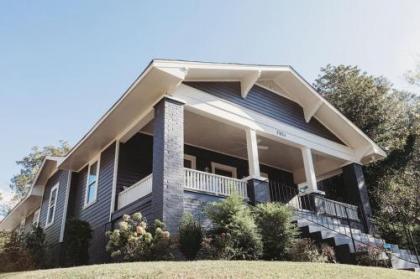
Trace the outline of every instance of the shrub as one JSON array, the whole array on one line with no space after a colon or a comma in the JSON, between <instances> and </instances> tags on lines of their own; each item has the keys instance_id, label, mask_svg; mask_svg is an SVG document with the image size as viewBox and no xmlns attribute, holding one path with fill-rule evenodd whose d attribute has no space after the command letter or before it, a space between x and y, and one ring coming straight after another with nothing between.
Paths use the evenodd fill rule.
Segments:
<instances>
[{"instance_id":1,"label":"shrub","mask_svg":"<svg viewBox=\"0 0 420 279\"><path fill-rule=\"evenodd\" d=\"M297 240L295 244L290 250L289 253L289 259L293 261L304 262L328 262L328 261L327 257L320 252L318 248L312 240L307 238Z\"/></svg>"},{"instance_id":2,"label":"shrub","mask_svg":"<svg viewBox=\"0 0 420 279\"><path fill-rule=\"evenodd\" d=\"M42 228L41 228L37 226L33 226L30 232L25 235L24 236L24 245L28 252L31 256L34 263L37 268L44 268L46 265L45 259L46 253L45 235Z\"/></svg>"},{"instance_id":3,"label":"shrub","mask_svg":"<svg viewBox=\"0 0 420 279\"><path fill-rule=\"evenodd\" d=\"M187 260L193 260L196 258L197 254L201 248L201 244L203 239L203 230L199 222L190 214L185 214L182 218L179 228L179 246L181 251Z\"/></svg>"},{"instance_id":4,"label":"shrub","mask_svg":"<svg viewBox=\"0 0 420 279\"><path fill-rule=\"evenodd\" d=\"M214 257L229 259L245 260L258 259L262 254L262 242L253 216L248 206L243 201L241 197L237 195L233 195L221 201L209 204L206 209L207 214L212 223L212 227L206 239L207 244L206 247L207 252Z\"/></svg>"},{"instance_id":5,"label":"shrub","mask_svg":"<svg viewBox=\"0 0 420 279\"><path fill-rule=\"evenodd\" d=\"M390 267L391 265L390 260L388 257L384 248L375 246L370 246L365 247L364 248L359 250L355 255L356 263L360 265L367 266L386 267Z\"/></svg>"},{"instance_id":6,"label":"shrub","mask_svg":"<svg viewBox=\"0 0 420 279\"><path fill-rule=\"evenodd\" d=\"M263 258L269 260L278 260L285 259L289 250L293 246L296 237L298 233L295 225L292 224L292 216L293 212L286 206L279 203L266 203L264 204L260 204L255 208L256 218L256 222L262 237L263 247Z\"/></svg>"},{"instance_id":7,"label":"shrub","mask_svg":"<svg viewBox=\"0 0 420 279\"><path fill-rule=\"evenodd\" d=\"M109 239L107 244L106 249L115 261L129 261L160 260L172 258L170 251L170 235L166 228L165 224L159 220L155 220L153 228L149 228L146 221L140 212L130 215L124 215L122 220L118 225L118 229L115 229L106 233L107 238Z\"/></svg>"},{"instance_id":8,"label":"shrub","mask_svg":"<svg viewBox=\"0 0 420 279\"><path fill-rule=\"evenodd\" d=\"M67 221L64 240L65 261L65 265L69 266L73 266L82 265L88 264L89 260L89 243L92 237L92 231L88 222L76 219L71 219Z\"/></svg>"},{"instance_id":9,"label":"shrub","mask_svg":"<svg viewBox=\"0 0 420 279\"><path fill-rule=\"evenodd\" d=\"M1 232L1 239L2 246L0 252L0 272L11 272L29 270L34 269L36 266L33 261L32 257L28 251L25 247L23 240L23 236L15 232L11 233Z\"/></svg>"}]
</instances>

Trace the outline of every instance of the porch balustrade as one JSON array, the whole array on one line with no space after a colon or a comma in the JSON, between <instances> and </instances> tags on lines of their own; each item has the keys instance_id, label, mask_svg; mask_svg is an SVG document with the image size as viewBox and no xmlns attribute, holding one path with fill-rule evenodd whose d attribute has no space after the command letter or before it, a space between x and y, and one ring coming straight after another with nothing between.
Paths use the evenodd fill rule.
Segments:
<instances>
[{"instance_id":1,"label":"porch balustrade","mask_svg":"<svg viewBox=\"0 0 420 279\"><path fill-rule=\"evenodd\" d=\"M152 193L152 186L153 182L152 178L152 174L151 174L129 187L123 191L119 193L118 200L118 209L122 208L127 205L147 195Z\"/></svg>"},{"instance_id":2,"label":"porch balustrade","mask_svg":"<svg viewBox=\"0 0 420 279\"><path fill-rule=\"evenodd\" d=\"M246 199L248 198L247 191L247 182L243 180L227 177L211 173L204 172L186 168L185 171L185 189L195 191L208 193L223 196L227 196L231 195L235 193Z\"/></svg>"}]
</instances>

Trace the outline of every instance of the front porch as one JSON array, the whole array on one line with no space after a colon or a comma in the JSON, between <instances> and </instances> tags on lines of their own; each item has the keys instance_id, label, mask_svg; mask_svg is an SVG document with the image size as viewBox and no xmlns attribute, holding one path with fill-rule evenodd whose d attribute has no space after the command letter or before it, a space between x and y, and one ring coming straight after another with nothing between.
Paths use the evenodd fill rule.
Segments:
<instances>
[{"instance_id":1,"label":"front porch","mask_svg":"<svg viewBox=\"0 0 420 279\"><path fill-rule=\"evenodd\" d=\"M352 188L352 193L359 192L357 183L344 182L344 176L351 177L354 166L346 166L349 161L323 153L305 146L299 146L280 137L274 138L245 127L235 126L210 116L183 109L182 126L175 129L180 135L175 135L172 129L170 135L157 135L160 139L156 138L157 115L148 117L136 132L119 143L119 152L115 210L122 210L126 207L145 197L151 197L152 211L161 206L155 199L165 202L165 192L171 185L159 190L154 190L162 184L155 179L162 181L161 173L170 178L165 183L176 176L177 186L172 188L176 193L169 195L179 197L170 210L175 211L194 210L186 207L183 196L194 197L197 211L200 203L228 196L235 192L252 204L269 201L285 202L300 212L309 210L321 215L351 220L353 222L362 222L365 218L357 200L357 195L349 196L345 188ZM178 147L165 153L165 144L174 144ZM175 103L176 108L183 105ZM164 99L163 102L173 102Z\"/></svg>"}]
</instances>

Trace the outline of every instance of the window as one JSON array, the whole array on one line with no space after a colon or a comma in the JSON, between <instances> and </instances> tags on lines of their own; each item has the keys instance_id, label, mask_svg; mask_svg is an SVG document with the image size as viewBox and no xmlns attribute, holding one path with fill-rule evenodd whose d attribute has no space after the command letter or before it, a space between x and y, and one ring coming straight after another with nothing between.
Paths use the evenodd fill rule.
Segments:
<instances>
[{"instance_id":1,"label":"window","mask_svg":"<svg viewBox=\"0 0 420 279\"><path fill-rule=\"evenodd\" d=\"M57 200L58 188L59 184L56 184L55 186L51 188L50 193L48 205L47 217L46 222L46 227L50 226L54 221L56 205Z\"/></svg>"},{"instance_id":2,"label":"window","mask_svg":"<svg viewBox=\"0 0 420 279\"><path fill-rule=\"evenodd\" d=\"M211 164L212 169L212 173L224 176L235 178L237 178L237 169L234 167L217 163L213 162Z\"/></svg>"},{"instance_id":3,"label":"window","mask_svg":"<svg viewBox=\"0 0 420 279\"><path fill-rule=\"evenodd\" d=\"M99 164L99 160L98 160L93 163L89 165L87 176L87 182L85 196L85 208L89 206L95 202L97 197L98 179Z\"/></svg>"},{"instance_id":4,"label":"window","mask_svg":"<svg viewBox=\"0 0 420 279\"><path fill-rule=\"evenodd\" d=\"M184 166L185 168L196 169L196 157L191 155L184 154Z\"/></svg>"},{"instance_id":5,"label":"window","mask_svg":"<svg viewBox=\"0 0 420 279\"><path fill-rule=\"evenodd\" d=\"M38 227L39 223L40 213L40 209L39 209L34 212L34 213L32 222L33 226Z\"/></svg>"}]
</instances>

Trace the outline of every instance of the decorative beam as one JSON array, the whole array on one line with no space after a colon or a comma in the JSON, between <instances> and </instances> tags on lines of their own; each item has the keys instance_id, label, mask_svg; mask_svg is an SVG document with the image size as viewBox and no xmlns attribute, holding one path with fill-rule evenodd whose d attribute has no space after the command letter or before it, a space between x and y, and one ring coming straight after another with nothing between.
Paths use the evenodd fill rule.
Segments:
<instances>
[{"instance_id":1,"label":"decorative beam","mask_svg":"<svg viewBox=\"0 0 420 279\"><path fill-rule=\"evenodd\" d=\"M254 71L246 75L241 81L241 94L242 98L246 98L249 92L254 85L257 81L261 75L261 70L256 70L258 71Z\"/></svg>"},{"instance_id":2,"label":"decorative beam","mask_svg":"<svg viewBox=\"0 0 420 279\"><path fill-rule=\"evenodd\" d=\"M308 123L311 119L313 117L323 104L322 100L319 100L313 107L307 108L305 107L303 108L304 112L304 117L306 122Z\"/></svg>"}]
</instances>

